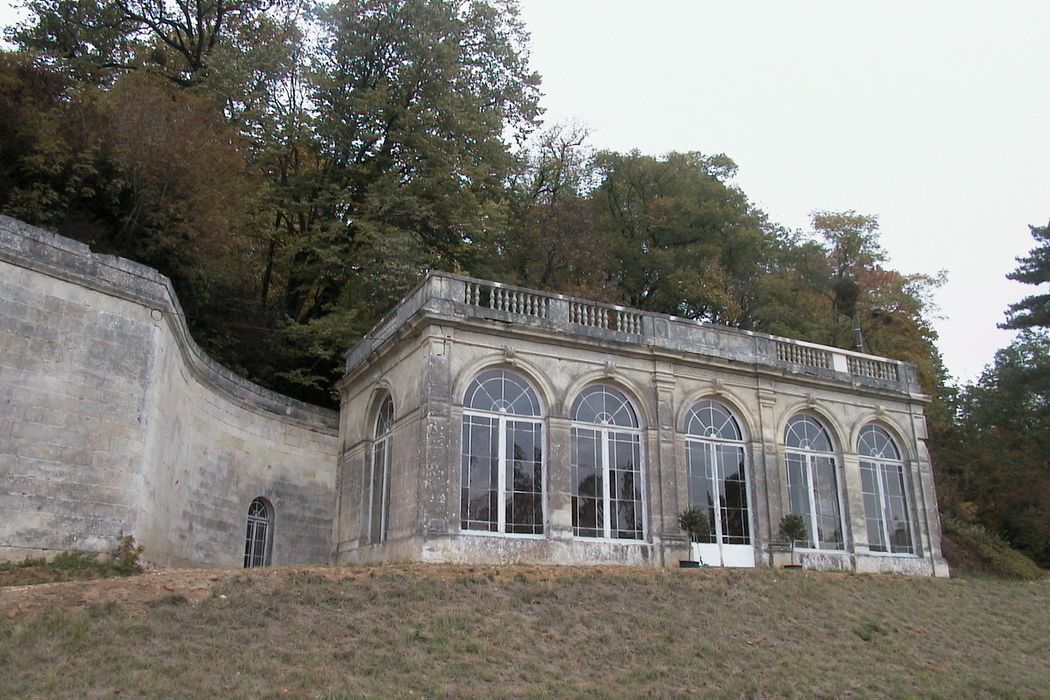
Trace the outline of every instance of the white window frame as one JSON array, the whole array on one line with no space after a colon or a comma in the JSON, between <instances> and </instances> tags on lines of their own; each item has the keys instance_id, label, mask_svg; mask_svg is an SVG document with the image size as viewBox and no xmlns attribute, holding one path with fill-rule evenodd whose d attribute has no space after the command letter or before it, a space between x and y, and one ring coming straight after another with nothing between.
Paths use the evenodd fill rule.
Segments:
<instances>
[{"instance_id":1,"label":"white window frame","mask_svg":"<svg viewBox=\"0 0 1050 700\"><path fill-rule=\"evenodd\" d=\"M607 424L589 423L575 420L575 410L571 424L570 440L576 440L575 430L580 429L598 433L601 441L601 458L603 518L603 537L593 537L573 534L574 538L592 542L635 543L648 541L648 522L645 456L645 447L637 408L625 393L616 389L624 397L634 414L637 427L630 427ZM630 434L637 442L639 458L638 470L639 480L638 488L640 502L641 538L612 538L611 520L610 443L612 433ZM578 485L573 483L571 488L574 493ZM595 385L589 385L584 391L591 389Z\"/></svg>"},{"instance_id":2,"label":"white window frame","mask_svg":"<svg viewBox=\"0 0 1050 700\"><path fill-rule=\"evenodd\" d=\"M461 463L465 447L463 443L463 428L467 423L466 419L470 416L496 420L498 458L497 464L497 531L462 528L462 510L459 515L460 533L476 536L503 537L529 539L546 539L549 531L549 517L547 499L548 466L547 451L547 432L544 428L546 422L543 413L543 404L533 386L521 375L511 370L502 370L512 375L533 393L537 406L541 412L541 416L528 416L499 411L490 411L464 407L463 416L460 422L460 447L459 454ZM540 505L542 512L542 533L523 533L507 532L506 513L507 479L507 459L506 450L508 434L508 426L510 422L528 423L537 427L540 435L541 455L541 472ZM479 376L487 370L482 370L473 377L468 385L468 393ZM462 509L462 490L460 490L461 507Z\"/></svg>"},{"instance_id":3,"label":"white window frame","mask_svg":"<svg viewBox=\"0 0 1050 700\"><path fill-rule=\"evenodd\" d=\"M547 529L546 484L547 480L546 441L546 432L543 428L544 419L538 418L474 410L464 410L464 417L473 416L496 420L498 458L497 463L497 531L462 529L462 532L477 535L542 539L546 537ZM508 434L508 426L510 422L531 424L538 427L541 441L541 505L543 517L543 533L515 533L506 531L507 462L506 450Z\"/></svg>"},{"instance_id":4,"label":"white window frame","mask_svg":"<svg viewBox=\"0 0 1050 700\"><path fill-rule=\"evenodd\" d=\"M720 491L716 488L714 492L718 501L715 508L715 522L716 538L715 543L724 545L737 546L754 546L754 522L751 504L752 495L751 462L747 443L742 439L738 441L708 436L699 436L686 433L686 475L688 481L689 467L689 450L691 445L696 446L708 452L708 458L715 469L714 475L717 480L717 470L719 462L715 459L718 445L727 445L741 448L744 462L745 485L747 493L748 543L731 543L723 542Z\"/></svg>"},{"instance_id":5,"label":"white window frame","mask_svg":"<svg viewBox=\"0 0 1050 700\"><path fill-rule=\"evenodd\" d=\"M858 440L858 455L861 470L865 462L872 465L878 491L874 495L878 498L880 507L879 518L880 526L886 547L885 551L871 550L872 543L868 541L869 553L875 556L917 557L915 524L909 496L909 482L907 466L903 459L892 459L860 454L859 440L862 439L864 430L873 427L883 431L899 456L901 451L896 441L888 431L875 424L869 424L864 427ZM885 466L899 470L904 508L908 521L908 529L912 552L893 552L887 520L887 497L883 474ZM865 519L865 536L867 539L867 504L863 503Z\"/></svg>"},{"instance_id":6,"label":"white window frame","mask_svg":"<svg viewBox=\"0 0 1050 700\"><path fill-rule=\"evenodd\" d=\"M802 458L806 469L807 487L807 498L809 502L809 517L813 547L798 547L797 551L848 552L846 521L842 495L843 481L840 474L839 462L829 430L823 421L817 417L806 413L793 415L785 428L784 435L785 463L784 468L785 482L790 499L790 486L788 482L790 472L787 460L787 455L794 455ZM835 496L838 507L842 545L837 548L821 548L818 528L814 474L814 460L819 457L830 459L835 483ZM818 423L827 436L833 450L826 452L811 449L786 446L787 431L797 415L803 415Z\"/></svg>"}]
</instances>

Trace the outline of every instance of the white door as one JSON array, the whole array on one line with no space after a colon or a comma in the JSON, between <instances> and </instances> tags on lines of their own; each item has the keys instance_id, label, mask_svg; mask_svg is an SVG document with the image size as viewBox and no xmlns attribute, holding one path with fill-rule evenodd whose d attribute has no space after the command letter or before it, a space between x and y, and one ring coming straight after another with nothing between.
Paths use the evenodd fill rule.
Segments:
<instances>
[{"instance_id":1,"label":"white door","mask_svg":"<svg viewBox=\"0 0 1050 700\"><path fill-rule=\"evenodd\" d=\"M705 509L709 513L710 530L704 541L693 543L694 553L704 563L710 566L741 567L755 567L754 549L750 536L751 531L746 466L746 455L743 445L705 440L688 440L690 505Z\"/></svg>"}]
</instances>

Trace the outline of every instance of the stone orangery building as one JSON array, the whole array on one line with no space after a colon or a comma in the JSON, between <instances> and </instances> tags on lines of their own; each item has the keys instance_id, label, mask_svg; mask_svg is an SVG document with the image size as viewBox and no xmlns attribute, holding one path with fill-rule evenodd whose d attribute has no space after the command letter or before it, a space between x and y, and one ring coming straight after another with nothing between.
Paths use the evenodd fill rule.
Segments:
<instances>
[{"instance_id":1,"label":"stone orangery building","mask_svg":"<svg viewBox=\"0 0 1050 700\"><path fill-rule=\"evenodd\" d=\"M692 505L707 513L709 529L692 550L711 566L766 566L787 563L788 551L775 533L784 513L802 515L808 534L794 555L811 568L945 576L937 507L925 439L924 397L911 364L822 346L441 273L431 274L348 353L339 414L291 400L252 384L214 363L192 342L168 280L145 266L93 253L83 245L0 216L0 559L64 550L105 551L121 533L135 534L154 563L211 566L408 560L674 566L691 553L677 516Z\"/></svg>"}]
</instances>

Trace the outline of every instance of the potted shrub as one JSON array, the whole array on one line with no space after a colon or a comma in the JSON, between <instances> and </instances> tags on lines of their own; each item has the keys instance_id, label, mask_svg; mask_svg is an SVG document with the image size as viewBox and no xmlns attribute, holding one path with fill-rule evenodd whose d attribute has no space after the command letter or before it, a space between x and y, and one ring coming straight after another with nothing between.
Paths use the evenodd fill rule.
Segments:
<instances>
[{"instance_id":1,"label":"potted shrub","mask_svg":"<svg viewBox=\"0 0 1050 700\"><path fill-rule=\"evenodd\" d=\"M784 516L780 522L779 529L779 535L789 541L790 547L791 563L784 568L801 568L801 564L795 564L794 555L796 541L807 540L807 533L805 520L797 514L792 513Z\"/></svg>"},{"instance_id":2,"label":"potted shrub","mask_svg":"<svg viewBox=\"0 0 1050 700\"><path fill-rule=\"evenodd\" d=\"M699 541L710 532L710 524L707 513L704 509L698 506L693 506L679 514L678 519L679 526L689 537L691 556L693 551L692 544ZM706 566L701 560L680 560L680 568L694 568Z\"/></svg>"}]
</instances>

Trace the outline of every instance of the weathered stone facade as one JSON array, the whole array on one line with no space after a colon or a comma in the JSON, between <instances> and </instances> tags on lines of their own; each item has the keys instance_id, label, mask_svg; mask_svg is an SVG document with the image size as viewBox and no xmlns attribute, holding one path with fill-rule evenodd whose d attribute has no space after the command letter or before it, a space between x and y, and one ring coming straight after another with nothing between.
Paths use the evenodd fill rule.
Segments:
<instances>
[{"instance_id":1,"label":"weathered stone facade","mask_svg":"<svg viewBox=\"0 0 1050 700\"><path fill-rule=\"evenodd\" d=\"M804 548L798 555L811 568L946 575L923 417L925 404L912 364L444 274L432 274L348 354L339 414L291 400L248 382L211 361L191 339L169 281L151 268L92 252L83 245L0 216L0 560L68 550L108 551L122 532L136 535L150 561L163 565L236 566L243 564L250 504L259 499L269 520L263 560L275 564L405 560L675 565L690 552L677 515L695 500L697 444L725 456L686 427L699 400L725 408L738 426L738 526L747 532L732 544L719 529L716 544L699 545L702 556L766 565L785 563L789 555L775 534L781 516L792 508L787 472L800 453L784 441L789 422L804 414L825 427L832 446L820 469L834 491L813 489L812 516L834 499L841 545ZM464 435L464 421L491 425L509 462L520 459L517 441L503 434L509 424L532 435L531 530L524 535L507 524L516 517L502 491L488 532L464 521L470 485L465 483ZM613 528L611 485L604 491L605 536L580 534L580 438L588 429L634 447L628 464L637 532L626 538ZM857 444L873 425L901 452L878 479L901 475L896 514L905 513L907 551L875 551L870 501L875 476ZM494 370L521 379L535 396L536 411L523 419L464 406L469 387ZM599 384L629 402L635 422L621 434L580 424L574 406L578 396ZM518 471L505 470L503 492L519 491ZM819 477L811 459L807 478Z\"/></svg>"},{"instance_id":2,"label":"weathered stone facade","mask_svg":"<svg viewBox=\"0 0 1050 700\"><path fill-rule=\"evenodd\" d=\"M939 522L930 464L925 447L924 397L913 365L804 343L450 275L433 274L347 354L347 374L341 382L340 452L334 562L416 559L423 561L601 563L666 566L688 557L688 546L677 517L690 504L685 426L689 409L705 398L728 408L740 423L746 457L749 540L757 565L785 564L789 555L775 534L782 515L790 511L784 436L789 419L803 413L825 425L834 445L835 495L840 501L844 540L840 549L804 549L796 554L810 568L948 575L940 550ZM531 385L543 406L543 526L541 535L496 534L461 528L464 397L473 378L490 368L504 368ZM583 389L597 383L614 387L630 398L640 420L644 536L626 541L573 536L573 402ZM899 447L912 553L878 553L868 540L858 442L862 429L874 424ZM394 419L389 442L389 505L382 542L369 534L376 409L388 397L392 400Z\"/></svg>"},{"instance_id":3,"label":"weathered stone facade","mask_svg":"<svg viewBox=\"0 0 1050 700\"><path fill-rule=\"evenodd\" d=\"M16 559L67 550L110 551L120 533L133 534L144 547L147 560L162 565L240 566L245 552L245 522L250 502L261 496L273 506L271 563L317 563L327 561L334 499L337 422L335 413L280 396L236 376L207 357L191 339L169 281L153 269L119 258L94 254L83 245L0 216L0 559Z\"/></svg>"}]
</instances>

